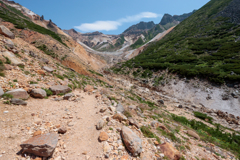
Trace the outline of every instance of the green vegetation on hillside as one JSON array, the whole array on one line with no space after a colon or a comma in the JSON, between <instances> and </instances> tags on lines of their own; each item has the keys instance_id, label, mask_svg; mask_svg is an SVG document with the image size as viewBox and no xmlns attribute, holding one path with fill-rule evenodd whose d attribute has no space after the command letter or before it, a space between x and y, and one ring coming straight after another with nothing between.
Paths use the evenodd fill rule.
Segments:
<instances>
[{"instance_id":1,"label":"green vegetation on hillside","mask_svg":"<svg viewBox=\"0 0 240 160\"><path fill-rule=\"evenodd\" d=\"M224 149L230 150L231 151L240 158L240 149L239 151L240 143L240 135L235 134L237 133L233 133L223 132L225 131L221 130L220 125L215 124L218 127L214 128L210 127L207 125L201 122L193 120L188 120L187 118L179 116L172 114L172 119L177 122L192 128L192 129L196 130L201 137L202 140L207 141L216 145Z\"/></svg>"},{"instance_id":2,"label":"green vegetation on hillside","mask_svg":"<svg viewBox=\"0 0 240 160\"><path fill-rule=\"evenodd\" d=\"M187 19L182 22L170 33L161 40L151 45L141 54L133 59L126 62L120 67L137 68L141 67L144 69L148 69L154 71L166 69L168 68L171 72L179 74L186 77L194 77L196 76L206 78L212 82L221 84L227 81L232 82L240 81L240 25L230 23L229 18L216 16L221 11L232 1L230 0L212 0Z\"/></svg>"},{"instance_id":3,"label":"green vegetation on hillside","mask_svg":"<svg viewBox=\"0 0 240 160\"><path fill-rule=\"evenodd\" d=\"M137 41L133 44L130 46L130 47L134 49L139 47L144 44L144 42L140 36Z\"/></svg>"},{"instance_id":4,"label":"green vegetation on hillside","mask_svg":"<svg viewBox=\"0 0 240 160\"><path fill-rule=\"evenodd\" d=\"M30 21L28 17L24 16L20 11L10 6L6 5L8 9L1 7L0 8L0 18L4 20L5 21L10 22L14 24L16 28L21 29L27 28L34 31L39 32L39 33L48 35L55 39L64 45L67 46L66 44L62 42L62 40L59 36L59 35L54 32L49 30L34 23Z\"/></svg>"},{"instance_id":5,"label":"green vegetation on hillside","mask_svg":"<svg viewBox=\"0 0 240 160\"><path fill-rule=\"evenodd\" d=\"M124 44L125 38L124 40L124 35L121 35L120 38L117 39L117 41L114 46L117 47L119 47Z\"/></svg>"}]
</instances>

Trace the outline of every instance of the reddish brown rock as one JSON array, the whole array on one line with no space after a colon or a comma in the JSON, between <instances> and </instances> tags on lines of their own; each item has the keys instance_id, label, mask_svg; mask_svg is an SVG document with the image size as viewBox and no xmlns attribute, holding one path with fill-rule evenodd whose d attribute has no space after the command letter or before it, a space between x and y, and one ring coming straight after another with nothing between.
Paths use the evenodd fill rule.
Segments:
<instances>
[{"instance_id":1,"label":"reddish brown rock","mask_svg":"<svg viewBox=\"0 0 240 160\"><path fill-rule=\"evenodd\" d=\"M102 141L100 142L108 140L109 137L107 133L103 131L103 132L100 133L99 137L99 141Z\"/></svg>"},{"instance_id":2,"label":"reddish brown rock","mask_svg":"<svg viewBox=\"0 0 240 160\"><path fill-rule=\"evenodd\" d=\"M45 75L45 71L43 70L37 70L37 73L41 75Z\"/></svg>"},{"instance_id":3,"label":"reddish brown rock","mask_svg":"<svg viewBox=\"0 0 240 160\"><path fill-rule=\"evenodd\" d=\"M124 115L120 113L116 113L113 117L113 119L115 119L119 121L119 122L124 121L128 120L126 119L128 118Z\"/></svg>"},{"instance_id":4,"label":"reddish brown rock","mask_svg":"<svg viewBox=\"0 0 240 160\"><path fill-rule=\"evenodd\" d=\"M160 145L159 144L161 152L167 157L171 160L179 160L181 156L179 151L170 144L168 143L164 143Z\"/></svg>"},{"instance_id":5,"label":"reddish brown rock","mask_svg":"<svg viewBox=\"0 0 240 160\"><path fill-rule=\"evenodd\" d=\"M37 156L46 157L48 157L52 155L57 145L58 141L58 134L54 133L48 133L46 134L40 135L33 137L28 140L24 142L20 145L23 150L23 152L27 153L31 153Z\"/></svg>"}]
</instances>

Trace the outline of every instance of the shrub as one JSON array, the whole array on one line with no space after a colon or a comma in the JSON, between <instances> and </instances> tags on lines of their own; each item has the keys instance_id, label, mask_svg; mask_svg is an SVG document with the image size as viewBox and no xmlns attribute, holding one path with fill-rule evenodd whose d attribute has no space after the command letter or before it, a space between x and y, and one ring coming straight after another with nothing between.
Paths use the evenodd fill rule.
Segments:
<instances>
[{"instance_id":1,"label":"shrub","mask_svg":"<svg viewBox=\"0 0 240 160\"><path fill-rule=\"evenodd\" d=\"M49 89L41 88L46 91L47 97L53 95L53 92Z\"/></svg>"}]
</instances>

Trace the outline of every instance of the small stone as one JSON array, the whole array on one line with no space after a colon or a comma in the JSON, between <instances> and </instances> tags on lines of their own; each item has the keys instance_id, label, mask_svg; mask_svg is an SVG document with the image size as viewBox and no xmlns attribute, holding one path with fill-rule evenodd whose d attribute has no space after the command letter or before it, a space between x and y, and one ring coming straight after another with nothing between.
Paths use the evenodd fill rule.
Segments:
<instances>
[{"instance_id":1,"label":"small stone","mask_svg":"<svg viewBox=\"0 0 240 160\"><path fill-rule=\"evenodd\" d=\"M65 134L67 132L67 128L66 127L62 127L58 129L58 133L63 134Z\"/></svg>"},{"instance_id":2,"label":"small stone","mask_svg":"<svg viewBox=\"0 0 240 160\"><path fill-rule=\"evenodd\" d=\"M103 113L107 110L107 107L104 107L100 109L100 112Z\"/></svg>"},{"instance_id":3,"label":"small stone","mask_svg":"<svg viewBox=\"0 0 240 160\"><path fill-rule=\"evenodd\" d=\"M39 130L33 133L33 137L37 136L42 134L42 131Z\"/></svg>"},{"instance_id":4,"label":"small stone","mask_svg":"<svg viewBox=\"0 0 240 160\"><path fill-rule=\"evenodd\" d=\"M101 132L99 136L99 140L100 142L108 140L109 137L107 133L103 131L104 132Z\"/></svg>"},{"instance_id":5,"label":"small stone","mask_svg":"<svg viewBox=\"0 0 240 160\"><path fill-rule=\"evenodd\" d=\"M104 120L101 119L98 123L96 127L98 129L96 130L101 130L103 127L105 123Z\"/></svg>"},{"instance_id":6,"label":"small stone","mask_svg":"<svg viewBox=\"0 0 240 160\"><path fill-rule=\"evenodd\" d=\"M112 150L110 144L109 146L108 142L104 142L103 147L103 149L104 153L108 153L112 151L110 150Z\"/></svg>"}]
</instances>

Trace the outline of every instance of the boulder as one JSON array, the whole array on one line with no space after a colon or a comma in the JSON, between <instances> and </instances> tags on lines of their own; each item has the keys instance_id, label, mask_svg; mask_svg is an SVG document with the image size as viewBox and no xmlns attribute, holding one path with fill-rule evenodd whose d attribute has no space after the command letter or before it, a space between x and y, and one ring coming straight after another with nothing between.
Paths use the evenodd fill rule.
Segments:
<instances>
[{"instance_id":1,"label":"boulder","mask_svg":"<svg viewBox=\"0 0 240 160\"><path fill-rule=\"evenodd\" d=\"M23 150L24 153L31 153L37 156L46 157L50 157L53 153L55 148L56 148L58 141L58 134L54 133L46 133L48 134L44 134L33 137L26 141L21 144L20 145Z\"/></svg>"},{"instance_id":2,"label":"boulder","mask_svg":"<svg viewBox=\"0 0 240 160\"><path fill-rule=\"evenodd\" d=\"M107 141L109 137L107 133L103 131L104 132L101 132L99 136L99 140L100 142L105 141Z\"/></svg>"},{"instance_id":3,"label":"boulder","mask_svg":"<svg viewBox=\"0 0 240 160\"><path fill-rule=\"evenodd\" d=\"M160 145L159 145L161 152L167 157L171 160L179 160L181 156L179 151L175 148L169 143L164 143Z\"/></svg>"},{"instance_id":4,"label":"boulder","mask_svg":"<svg viewBox=\"0 0 240 160\"><path fill-rule=\"evenodd\" d=\"M92 92L94 89L94 87L90 85L88 85L84 88L84 92Z\"/></svg>"},{"instance_id":5,"label":"boulder","mask_svg":"<svg viewBox=\"0 0 240 160\"><path fill-rule=\"evenodd\" d=\"M200 138L198 134L191 130L188 130L187 133L189 135L199 140L200 140Z\"/></svg>"},{"instance_id":6,"label":"boulder","mask_svg":"<svg viewBox=\"0 0 240 160\"><path fill-rule=\"evenodd\" d=\"M129 128L125 126L123 126L121 132L121 136L125 145L129 152L130 151L133 155L134 156L138 156L142 151L142 140Z\"/></svg>"},{"instance_id":7,"label":"boulder","mask_svg":"<svg viewBox=\"0 0 240 160\"><path fill-rule=\"evenodd\" d=\"M122 113L125 111L124 107L119 103L116 108L116 111Z\"/></svg>"},{"instance_id":8,"label":"boulder","mask_svg":"<svg viewBox=\"0 0 240 160\"><path fill-rule=\"evenodd\" d=\"M96 126L97 130L101 130L103 127L105 123L104 120L101 119L97 124Z\"/></svg>"},{"instance_id":9,"label":"boulder","mask_svg":"<svg viewBox=\"0 0 240 160\"><path fill-rule=\"evenodd\" d=\"M6 92L6 94L10 94L13 95L13 98L22 99L28 99L29 97L29 96L26 90L19 88L21 89L17 89Z\"/></svg>"},{"instance_id":10,"label":"boulder","mask_svg":"<svg viewBox=\"0 0 240 160\"><path fill-rule=\"evenodd\" d=\"M54 69L50 67L45 66L42 68L48 72L50 72L50 73L54 71Z\"/></svg>"},{"instance_id":11,"label":"boulder","mask_svg":"<svg viewBox=\"0 0 240 160\"><path fill-rule=\"evenodd\" d=\"M63 98L64 100L68 100L75 95L72 93L67 93L69 94L65 94Z\"/></svg>"},{"instance_id":12,"label":"boulder","mask_svg":"<svg viewBox=\"0 0 240 160\"><path fill-rule=\"evenodd\" d=\"M16 99L14 98L12 99L11 99L10 103L16 105L27 105L27 102L24 101L20 99Z\"/></svg>"},{"instance_id":13,"label":"boulder","mask_svg":"<svg viewBox=\"0 0 240 160\"><path fill-rule=\"evenodd\" d=\"M24 63L12 53L8 51L4 51L6 52L1 52L1 54L5 57L6 57L11 61L11 65L17 66L20 65L24 65Z\"/></svg>"},{"instance_id":14,"label":"boulder","mask_svg":"<svg viewBox=\"0 0 240 160\"><path fill-rule=\"evenodd\" d=\"M15 37L15 36L8 28L3 25L0 25L0 34L1 34L12 39L16 38Z\"/></svg>"},{"instance_id":15,"label":"boulder","mask_svg":"<svg viewBox=\"0 0 240 160\"><path fill-rule=\"evenodd\" d=\"M0 98L4 93L4 92L2 88L0 86Z\"/></svg>"},{"instance_id":16,"label":"boulder","mask_svg":"<svg viewBox=\"0 0 240 160\"><path fill-rule=\"evenodd\" d=\"M47 94L45 90L38 88L37 89L33 89L30 94L32 97L37 98L41 98L41 99L47 96Z\"/></svg>"},{"instance_id":17,"label":"boulder","mask_svg":"<svg viewBox=\"0 0 240 160\"><path fill-rule=\"evenodd\" d=\"M61 85L56 85L52 86L49 88L53 93L53 94L57 95L55 94L66 93L72 91L72 89L70 87Z\"/></svg>"}]
</instances>

